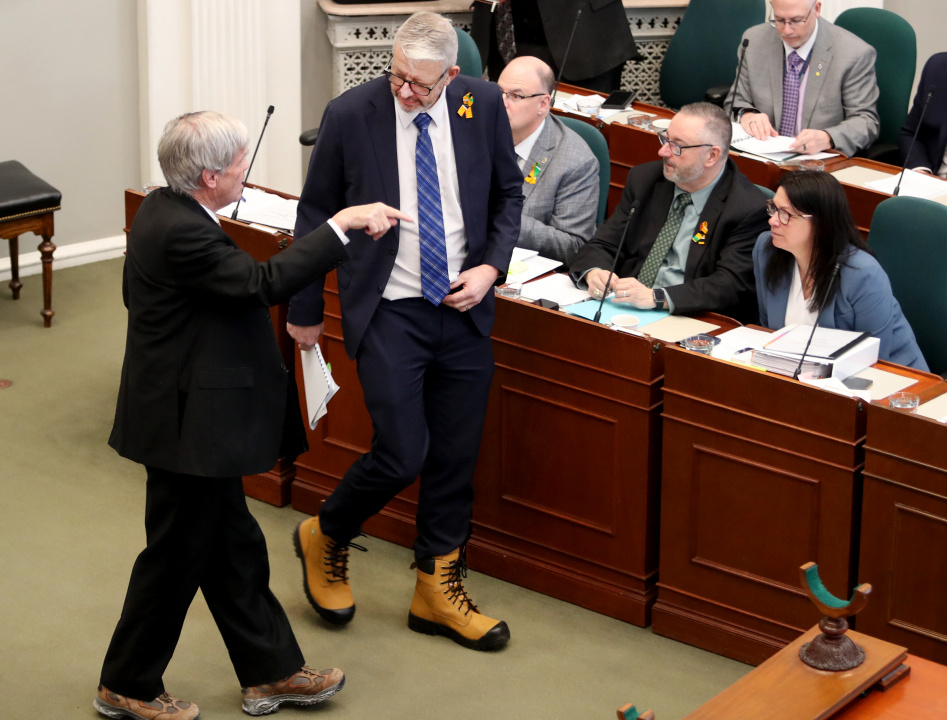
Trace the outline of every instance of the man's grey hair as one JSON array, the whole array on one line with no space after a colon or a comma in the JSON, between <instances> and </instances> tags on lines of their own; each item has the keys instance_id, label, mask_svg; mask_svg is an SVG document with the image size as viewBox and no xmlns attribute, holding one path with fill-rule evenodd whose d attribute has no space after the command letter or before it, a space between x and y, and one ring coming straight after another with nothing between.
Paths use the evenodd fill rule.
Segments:
<instances>
[{"instance_id":1,"label":"man's grey hair","mask_svg":"<svg viewBox=\"0 0 947 720\"><path fill-rule=\"evenodd\" d=\"M394 45L400 49L408 60L437 61L446 69L456 64L458 45L457 33L448 19L441 15L426 11L416 13L408 18L402 25L395 36Z\"/></svg>"},{"instance_id":2,"label":"man's grey hair","mask_svg":"<svg viewBox=\"0 0 947 720\"><path fill-rule=\"evenodd\" d=\"M730 119L726 112L718 106L707 102L697 102L683 106L678 113L704 120L704 126L701 141L720 147L724 158L728 156L732 133L732 127Z\"/></svg>"},{"instance_id":3,"label":"man's grey hair","mask_svg":"<svg viewBox=\"0 0 947 720\"><path fill-rule=\"evenodd\" d=\"M190 195L201 187L200 182L203 170L221 172L231 165L241 152L249 147L249 136L246 126L239 120L215 111L200 111L179 116L167 124L158 143L158 160L163 173L171 189L179 194Z\"/></svg>"}]
</instances>

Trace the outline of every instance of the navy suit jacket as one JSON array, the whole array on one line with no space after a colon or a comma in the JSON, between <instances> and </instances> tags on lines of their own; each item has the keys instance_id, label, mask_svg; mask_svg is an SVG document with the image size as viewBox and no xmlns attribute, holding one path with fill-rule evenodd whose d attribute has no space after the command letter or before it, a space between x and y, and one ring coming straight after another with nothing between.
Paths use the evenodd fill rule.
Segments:
<instances>
[{"instance_id":1,"label":"navy suit jacket","mask_svg":"<svg viewBox=\"0 0 947 720\"><path fill-rule=\"evenodd\" d=\"M926 63L921 76L913 105L899 136L899 148L904 164L909 168L925 167L936 174L943 160L944 153L947 148L947 90L943 81L947 76L947 52L934 54ZM935 83L940 78L941 88L934 92L924 117L923 124L918 132L917 141L909 157L907 156L915 130L916 130L927 94L934 88Z\"/></svg>"},{"instance_id":2,"label":"navy suit jacket","mask_svg":"<svg viewBox=\"0 0 947 720\"><path fill-rule=\"evenodd\" d=\"M925 371L929 370L915 339L914 334L892 292L889 279L875 258L867 252L852 247L850 253L841 260L837 290L819 316L818 324L823 327L865 332L880 339L879 359L885 360ZM764 232L758 238L753 253L761 325L773 329L784 327L791 277L788 273L773 290L768 288L765 279L765 269L772 255L780 250L772 245L770 232Z\"/></svg>"},{"instance_id":3,"label":"navy suit jacket","mask_svg":"<svg viewBox=\"0 0 947 720\"><path fill-rule=\"evenodd\" d=\"M497 85L460 74L445 88L467 244L467 255L462 271L485 263L500 269L499 283L503 281L519 233L522 204L522 176L517 165L509 120ZM399 175L397 159L395 101L384 76L347 91L329 103L325 111L298 207L295 235L304 235L344 207L381 201L396 208L400 205ZM362 337L382 297L398 252L399 230L397 226L377 241L362 232L349 232L348 258L337 270L342 311L342 323L347 354L354 359ZM287 320L293 324L307 326L323 322L324 304L322 296L324 278L319 279L292 299ZM480 334L489 335L494 320L494 295L490 292L468 312ZM461 117L456 112L466 92L473 94L472 117Z\"/></svg>"}]
</instances>

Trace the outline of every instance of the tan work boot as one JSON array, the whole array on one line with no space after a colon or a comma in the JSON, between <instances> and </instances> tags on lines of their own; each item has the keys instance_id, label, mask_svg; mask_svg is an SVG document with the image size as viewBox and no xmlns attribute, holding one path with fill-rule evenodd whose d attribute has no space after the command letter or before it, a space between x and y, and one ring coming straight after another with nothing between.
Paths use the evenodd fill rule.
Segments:
<instances>
[{"instance_id":1,"label":"tan work boot","mask_svg":"<svg viewBox=\"0 0 947 720\"><path fill-rule=\"evenodd\" d=\"M341 625L349 622L355 614L355 605L349 581L347 568L349 548L366 549L355 544L339 544L321 532L318 516L301 522L297 527L293 536L296 553L302 562L304 578L304 590L309 601L319 615L329 622Z\"/></svg>"},{"instance_id":2,"label":"tan work boot","mask_svg":"<svg viewBox=\"0 0 947 720\"><path fill-rule=\"evenodd\" d=\"M96 711L109 718L130 718L134 720L196 720L200 714L199 708L196 704L181 700L165 693L150 701L145 701L129 698L109 690L100 684L93 702Z\"/></svg>"},{"instance_id":3,"label":"tan work boot","mask_svg":"<svg viewBox=\"0 0 947 720\"><path fill-rule=\"evenodd\" d=\"M461 582L466 575L466 564L458 549L446 555L421 560L411 566L417 568L417 580L408 620L409 628L417 632L433 635L444 635L465 647L477 650L496 649L506 644L511 637L507 624L483 615L469 597Z\"/></svg>"},{"instance_id":4,"label":"tan work boot","mask_svg":"<svg viewBox=\"0 0 947 720\"><path fill-rule=\"evenodd\" d=\"M252 716L259 716L277 711L282 703L297 705L312 705L327 699L342 689L345 683L345 677L341 670L334 668L317 671L305 666L300 671L275 683L241 689L244 699L242 706L243 711Z\"/></svg>"}]
</instances>

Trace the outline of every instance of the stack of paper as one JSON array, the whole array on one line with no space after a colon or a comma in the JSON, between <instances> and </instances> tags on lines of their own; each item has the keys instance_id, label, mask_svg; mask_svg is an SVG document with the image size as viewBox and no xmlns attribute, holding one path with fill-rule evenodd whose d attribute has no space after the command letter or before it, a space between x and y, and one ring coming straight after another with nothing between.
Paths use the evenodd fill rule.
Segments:
<instances>
[{"instance_id":1,"label":"stack of paper","mask_svg":"<svg viewBox=\"0 0 947 720\"><path fill-rule=\"evenodd\" d=\"M324 360L320 347L316 345L312 350L300 352L303 373L307 411L310 423L310 429L314 430L317 426L318 422L327 412L327 404L340 388L334 380L331 374L331 370Z\"/></svg>"},{"instance_id":2,"label":"stack of paper","mask_svg":"<svg viewBox=\"0 0 947 720\"><path fill-rule=\"evenodd\" d=\"M819 327L813 332L812 326L794 324L785 327L773 334L773 339L767 342L764 347L753 351L753 363L770 371L792 377L802 359L800 374L810 374L815 378L832 377L843 380L877 362L880 341L864 333Z\"/></svg>"},{"instance_id":3,"label":"stack of paper","mask_svg":"<svg viewBox=\"0 0 947 720\"><path fill-rule=\"evenodd\" d=\"M295 225L298 201L288 199L272 193L256 188L244 188L237 219L245 222L254 223L287 231L291 233ZM228 218L232 216L236 203L232 203L218 211L218 215Z\"/></svg>"},{"instance_id":4,"label":"stack of paper","mask_svg":"<svg viewBox=\"0 0 947 720\"><path fill-rule=\"evenodd\" d=\"M563 264L559 261L540 256L537 251L518 248L514 249L507 275L507 283L525 283L549 272Z\"/></svg>"}]
</instances>

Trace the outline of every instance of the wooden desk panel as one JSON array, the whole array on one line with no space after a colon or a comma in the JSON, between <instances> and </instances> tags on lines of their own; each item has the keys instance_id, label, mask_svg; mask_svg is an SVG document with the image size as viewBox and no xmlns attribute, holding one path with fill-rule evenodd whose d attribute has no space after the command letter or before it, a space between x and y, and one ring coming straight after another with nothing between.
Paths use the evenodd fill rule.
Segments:
<instances>
[{"instance_id":1,"label":"wooden desk panel","mask_svg":"<svg viewBox=\"0 0 947 720\"><path fill-rule=\"evenodd\" d=\"M281 457L270 472L243 477L244 492L249 496L279 507L289 504L292 481L295 475L294 465ZM292 237L281 233L272 234L239 222L220 217L221 227L236 244L258 261L265 261L292 243ZM295 366L296 356L295 344L286 331L288 305L284 303L270 308L271 318L279 347L286 367L293 371ZM145 196L140 191L125 190L125 231L127 236L134 218ZM260 188L284 197L292 196L264 188Z\"/></svg>"},{"instance_id":2,"label":"wooden desk panel","mask_svg":"<svg viewBox=\"0 0 947 720\"><path fill-rule=\"evenodd\" d=\"M947 481L947 425L926 418L874 404L868 408L865 479L862 520L860 576L873 584L871 601L857 618L858 630L905 646L915 655L940 662L947 662ZM947 392L947 383L921 393L925 400Z\"/></svg>"},{"instance_id":3,"label":"wooden desk panel","mask_svg":"<svg viewBox=\"0 0 947 720\"><path fill-rule=\"evenodd\" d=\"M650 608L656 596L657 560L658 481L660 473L660 413L664 344L612 331L599 325L522 302L497 297L497 314L493 337L496 367L475 480L474 532L467 552L471 568L644 627L650 622ZM298 459L292 496L294 508L314 514L353 461L368 448L371 430L353 364L343 354L337 294L327 292L327 323L323 349L342 388L316 432L308 434L311 450ZM368 533L408 546L414 541L417 495L413 485L364 526Z\"/></svg>"},{"instance_id":4,"label":"wooden desk panel","mask_svg":"<svg viewBox=\"0 0 947 720\"><path fill-rule=\"evenodd\" d=\"M947 693L944 689L947 685L947 667L934 663L909 653L904 662L910 669L910 674L885 691L874 690L851 702L848 706L832 716L832 720L942 720L947 717Z\"/></svg>"}]
</instances>

